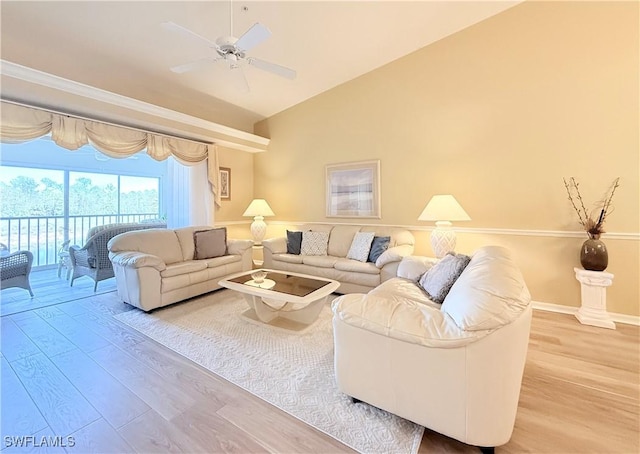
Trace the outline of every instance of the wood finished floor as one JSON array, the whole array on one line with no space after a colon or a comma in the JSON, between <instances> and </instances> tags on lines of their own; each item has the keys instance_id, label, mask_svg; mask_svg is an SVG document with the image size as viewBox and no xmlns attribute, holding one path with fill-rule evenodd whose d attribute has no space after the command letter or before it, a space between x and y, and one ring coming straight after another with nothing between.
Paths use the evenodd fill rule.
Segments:
<instances>
[{"instance_id":1,"label":"wood finished floor","mask_svg":"<svg viewBox=\"0 0 640 454\"><path fill-rule=\"evenodd\" d=\"M5 436L74 436L76 446L65 448L69 453L103 452L220 452L251 453L258 452L305 453L352 452L349 448L115 320L112 315L132 308L117 301L115 293L105 293L2 317L0 353L1 373L1 447L5 449ZM619 324L616 331L580 325L573 316L534 311L531 337L515 430L510 443L495 450L499 453L636 453L640 451L639 389L640 331L638 327ZM419 452L478 453L477 449L426 430ZM62 448L17 449L8 447L2 452L65 452Z\"/></svg>"},{"instance_id":2,"label":"wood finished floor","mask_svg":"<svg viewBox=\"0 0 640 454\"><path fill-rule=\"evenodd\" d=\"M70 287L70 280L65 279L66 269L61 270L61 278L57 277L57 267L43 270L33 270L30 274L30 283L35 297L31 297L27 290L15 287L3 289L0 295L0 315L4 316L57 304L81 298L114 291L116 288L115 277L98 282L97 291L94 292L94 281L86 276L77 278L74 282L73 287Z\"/></svg>"}]
</instances>

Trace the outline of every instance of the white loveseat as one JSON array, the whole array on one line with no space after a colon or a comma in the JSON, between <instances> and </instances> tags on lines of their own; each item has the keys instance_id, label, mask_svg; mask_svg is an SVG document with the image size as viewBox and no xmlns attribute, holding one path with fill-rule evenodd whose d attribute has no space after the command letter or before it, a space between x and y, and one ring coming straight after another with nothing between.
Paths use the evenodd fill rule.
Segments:
<instances>
[{"instance_id":1,"label":"white loveseat","mask_svg":"<svg viewBox=\"0 0 640 454\"><path fill-rule=\"evenodd\" d=\"M433 430L471 445L490 448L504 444L510 439L514 426L529 338L531 316L530 295L520 272L505 248L490 246L478 250L446 296L441 306L432 302L415 282L417 274L389 280L367 294L351 294L336 298L333 303L336 381L340 390L353 398L383 409Z\"/></svg>"},{"instance_id":2,"label":"white loveseat","mask_svg":"<svg viewBox=\"0 0 640 454\"><path fill-rule=\"evenodd\" d=\"M374 288L383 282L396 276L398 266L403 257L412 255L414 248L414 236L407 230L402 228L352 225L307 224L299 228L303 231L328 232L329 236L327 251L327 256L312 256L287 254L287 239L282 237L263 240L264 268L278 270L287 271L333 279L340 283L337 293L366 292ZM377 259L376 263L359 261L347 258L354 236L359 232L374 232L377 237L390 236L389 248Z\"/></svg>"},{"instance_id":3,"label":"white loveseat","mask_svg":"<svg viewBox=\"0 0 640 454\"><path fill-rule=\"evenodd\" d=\"M206 226L174 229L156 229L127 232L113 238L108 242L109 257L113 264L116 280L118 296L122 301L147 311L218 289L218 281L226 275L252 269L252 240L227 240L226 255L208 259L194 260L195 249L194 232L214 228Z\"/></svg>"}]
</instances>

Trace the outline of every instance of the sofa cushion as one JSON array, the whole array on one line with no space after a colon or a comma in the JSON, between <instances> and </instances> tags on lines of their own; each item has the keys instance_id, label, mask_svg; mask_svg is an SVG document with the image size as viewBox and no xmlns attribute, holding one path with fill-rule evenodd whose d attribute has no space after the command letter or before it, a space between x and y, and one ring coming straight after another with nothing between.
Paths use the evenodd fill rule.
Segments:
<instances>
[{"instance_id":1,"label":"sofa cushion","mask_svg":"<svg viewBox=\"0 0 640 454\"><path fill-rule=\"evenodd\" d=\"M437 309L440 310L441 305L430 300L423 290L412 281L404 278L396 277L397 278L392 278L384 282L369 292L369 295L374 295L391 299L400 300L404 299L417 303L424 304Z\"/></svg>"},{"instance_id":2,"label":"sofa cushion","mask_svg":"<svg viewBox=\"0 0 640 454\"><path fill-rule=\"evenodd\" d=\"M334 267L336 270L369 274L380 274L380 269L376 267L373 263L367 262L363 262L351 259L343 258L337 258Z\"/></svg>"},{"instance_id":3,"label":"sofa cushion","mask_svg":"<svg viewBox=\"0 0 640 454\"><path fill-rule=\"evenodd\" d=\"M179 242L181 249L182 249L183 261L193 260L195 254L194 235L193 235L195 231L208 230L215 227L204 225L200 226L193 226L178 228L174 230Z\"/></svg>"},{"instance_id":4,"label":"sofa cushion","mask_svg":"<svg viewBox=\"0 0 640 454\"><path fill-rule=\"evenodd\" d=\"M474 253L471 261L462 274L454 284L442 305L442 311L448 314L462 330L485 330L494 329L512 322L523 312L530 303L531 297L519 269L511 258L508 250L502 247L494 246L489 246L480 249Z\"/></svg>"},{"instance_id":5,"label":"sofa cushion","mask_svg":"<svg viewBox=\"0 0 640 454\"><path fill-rule=\"evenodd\" d=\"M208 280L212 269L206 268L202 270L180 275L162 278L160 288L160 293L165 293L197 284Z\"/></svg>"},{"instance_id":6,"label":"sofa cushion","mask_svg":"<svg viewBox=\"0 0 640 454\"><path fill-rule=\"evenodd\" d=\"M438 260L430 257L416 256L403 257L398 267L397 274L398 277L408 279L415 283L417 283L420 279Z\"/></svg>"},{"instance_id":7,"label":"sofa cushion","mask_svg":"<svg viewBox=\"0 0 640 454\"><path fill-rule=\"evenodd\" d=\"M289 254L276 254L272 256L272 257L274 261L279 261L287 263L302 264L303 262L303 256L299 255Z\"/></svg>"},{"instance_id":8,"label":"sofa cushion","mask_svg":"<svg viewBox=\"0 0 640 454\"><path fill-rule=\"evenodd\" d=\"M328 244L329 234L325 232L305 231L303 234L301 249L301 254L308 256L326 256Z\"/></svg>"},{"instance_id":9,"label":"sofa cushion","mask_svg":"<svg viewBox=\"0 0 640 454\"><path fill-rule=\"evenodd\" d=\"M370 251L372 242L374 238L374 232L357 232L354 237L349 250L346 257L349 259L353 259L362 262L366 262Z\"/></svg>"},{"instance_id":10,"label":"sofa cushion","mask_svg":"<svg viewBox=\"0 0 640 454\"><path fill-rule=\"evenodd\" d=\"M352 244L354 237L360 230L360 226L348 225L335 225L330 233L328 249L327 254L336 257L346 257Z\"/></svg>"},{"instance_id":11,"label":"sofa cushion","mask_svg":"<svg viewBox=\"0 0 640 454\"><path fill-rule=\"evenodd\" d=\"M194 260L200 260L218 257L225 255L227 247L226 245L227 235L226 227L218 228L206 230L194 231L194 247L195 245Z\"/></svg>"},{"instance_id":12,"label":"sofa cushion","mask_svg":"<svg viewBox=\"0 0 640 454\"><path fill-rule=\"evenodd\" d=\"M287 230L287 253L290 254L298 255L301 253L302 233L304 232L298 231L291 231Z\"/></svg>"},{"instance_id":13,"label":"sofa cushion","mask_svg":"<svg viewBox=\"0 0 640 454\"><path fill-rule=\"evenodd\" d=\"M368 257L367 261L375 263L381 254L385 252L389 248L391 237L389 236L374 236Z\"/></svg>"},{"instance_id":14,"label":"sofa cushion","mask_svg":"<svg viewBox=\"0 0 640 454\"><path fill-rule=\"evenodd\" d=\"M419 286L424 289L431 300L441 305L453 285L470 261L470 257L462 254L448 253L422 276L419 281Z\"/></svg>"},{"instance_id":15,"label":"sofa cushion","mask_svg":"<svg viewBox=\"0 0 640 454\"><path fill-rule=\"evenodd\" d=\"M161 277L163 278L181 275L203 270L207 268L207 264L203 261L196 261L192 260L190 261L182 262L178 262L167 266L166 269L160 272Z\"/></svg>"},{"instance_id":16,"label":"sofa cushion","mask_svg":"<svg viewBox=\"0 0 640 454\"><path fill-rule=\"evenodd\" d=\"M213 268L232 263L237 262L242 260L242 257L239 255L226 255L224 256L203 260L204 263L206 263L207 268Z\"/></svg>"},{"instance_id":17,"label":"sofa cushion","mask_svg":"<svg viewBox=\"0 0 640 454\"><path fill-rule=\"evenodd\" d=\"M333 268L335 264L338 259L337 257L329 256L302 256L303 264L316 267L323 268Z\"/></svg>"},{"instance_id":18,"label":"sofa cushion","mask_svg":"<svg viewBox=\"0 0 640 454\"><path fill-rule=\"evenodd\" d=\"M390 243L389 247L393 247L401 245L409 245L413 246L415 242L413 235L409 230L403 228L378 226L363 226L360 231L364 232L367 231L371 231L375 232L375 236L383 237L388 236L390 237Z\"/></svg>"},{"instance_id":19,"label":"sofa cushion","mask_svg":"<svg viewBox=\"0 0 640 454\"><path fill-rule=\"evenodd\" d=\"M436 308L408 300L401 297L389 299L386 295L370 294L349 294L336 298L331 305L335 317L350 325L406 342L432 347L443 348L457 348L476 341L490 333L486 331L463 331L449 318Z\"/></svg>"}]
</instances>

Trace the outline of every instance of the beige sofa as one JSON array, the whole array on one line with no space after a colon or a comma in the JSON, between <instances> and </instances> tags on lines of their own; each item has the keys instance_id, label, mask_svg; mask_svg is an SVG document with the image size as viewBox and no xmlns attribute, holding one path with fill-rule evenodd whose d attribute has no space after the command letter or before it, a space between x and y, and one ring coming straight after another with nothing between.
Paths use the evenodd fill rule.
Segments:
<instances>
[{"instance_id":1,"label":"beige sofa","mask_svg":"<svg viewBox=\"0 0 640 454\"><path fill-rule=\"evenodd\" d=\"M195 249L194 232L214 228L205 226L174 229L157 229L128 232L115 237L108 242L109 257L113 264L116 280L118 296L122 301L147 311L215 290L219 288L218 281L226 275L252 269L252 240L227 240L226 255L208 259L194 260Z\"/></svg>"},{"instance_id":2,"label":"beige sofa","mask_svg":"<svg viewBox=\"0 0 640 454\"><path fill-rule=\"evenodd\" d=\"M340 390L348 395L465 443L490 448L504 444L510 439L514 426L529 338L531 317L530 295L520 272L505 248L491 246L479 249L451 288L441 305L432 302L415 282L419 272L409 277L400 266L400 277L389 280L367 294L352 294L339 297L333 301L336 381ZM425 260L425 270L431 265Z\"/></svg>"},{"instance_id":3,"label":"beige sofa","mask_svg":"<svg viewBox=\"0 0 640 454\"><path fill-rule=\"evenodd\" d=\"M337 293L367 292L383 282L396 276L398 266L403 257L412 255L414 248L414 236L407 230L402 228L370 226L313 224L307 224L300 227L300 231L310 230L329 233L327 256L311 256L287 254L287 239L282 237L263 240L264 268L293 272L328 278L341 282ZM391 239L389 247L375 263L358 261L346 258L355 235L359 232L374 232L376 236L389 236Z\"/></svg>"}]
</instances>

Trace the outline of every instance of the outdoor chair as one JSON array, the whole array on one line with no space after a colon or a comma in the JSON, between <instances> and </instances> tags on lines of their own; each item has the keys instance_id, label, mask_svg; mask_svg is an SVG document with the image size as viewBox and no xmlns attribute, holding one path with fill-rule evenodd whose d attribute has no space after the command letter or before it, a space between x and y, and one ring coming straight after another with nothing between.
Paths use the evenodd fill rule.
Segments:
<instances>
[{"instance_id":1,"label":"outdoor chair","mask_svg":"<svg viewBox=\"0 0 640 454\"><path fill-rule=\"evenodd\" d=\"M0 289L15 287L23 288L29 291L32 298L34 295L30 285L29 278L33 261L33 254L29 251L19 251L6 255L0 256Z\"/></svg>"},{"instance_id":2,"label":"outdoor chair","mask_svg":"<svg viewBox=\"0 0 640 454\"><path fill-rule=\"evenodd\" d=\"M70 240L67 240L62 243L61 247L58 252L58 268L57 275L59 279L61 276L62 268L66 269L66 280L69 280L71 274L72 268L70 256L69 252L69 248Z\"/></svg>"},{"instance_id":3,"label":"outdoor chair","mask_svg":"<svg viewBox=\"0 0 640 454\"><path fill-rule=\"evenodd\" d=\"M159 223L119 223L100 226L95 227L89 230L84 247L76 246L71 246L68 251L71 262L72 274L70 286L72 286L75 279L86 275L95 281L94 293L97 289L98 282L109 278L114 277L113 267L108 255L107 243L114 237L118 235L129 231L156 228L166 228L166 223L163 222Z\"/></svg>"}]
</instances>

